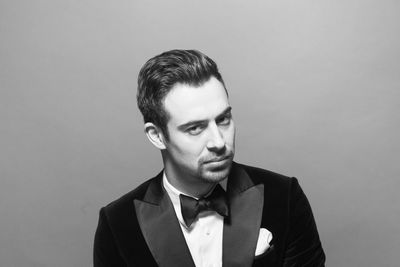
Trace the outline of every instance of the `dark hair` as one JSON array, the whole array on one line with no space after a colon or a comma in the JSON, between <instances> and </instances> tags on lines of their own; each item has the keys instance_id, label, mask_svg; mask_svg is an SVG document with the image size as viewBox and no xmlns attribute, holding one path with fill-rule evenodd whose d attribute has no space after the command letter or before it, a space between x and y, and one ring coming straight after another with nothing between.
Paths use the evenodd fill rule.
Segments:
<instances>
[{"instance_id":1,"label":"dark hair","mask_svg":"<svg viewBox=\"0 0 400 267\"><path fill-rule=\"evenodd\" d=\"M144 122L151 122L159 127L168 140L167 124L169 117L164 107L163 102L165 97L176 83L187 84L191 86L200 86L206 82L213 76L217 79L224 85L223 79L218 70L216 63L207 56L200 52L195 50L171 50L156 56L147 61L140 71L138 79L137 104L143 116Z\"/></svg>"}]
</instances>

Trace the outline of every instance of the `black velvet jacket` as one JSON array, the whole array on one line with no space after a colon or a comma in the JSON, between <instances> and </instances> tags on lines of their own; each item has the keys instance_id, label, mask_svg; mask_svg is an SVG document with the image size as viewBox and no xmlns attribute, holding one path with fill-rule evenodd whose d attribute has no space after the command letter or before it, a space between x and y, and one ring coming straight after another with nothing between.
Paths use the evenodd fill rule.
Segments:
<instances>
[{"instance_id":1,"label":"black velvet jacket","mask_svg":"<svg viewBox=\"0 0 400 267\"><path fill-rule=\"evenodd\" d=\"M270 266L308 266L313 267L324 266L325 258L311 209L308 201L298 183L296 178L290 178L265 170L239 164L234 162L228 180L227 190L230 208L230 216L224 220L223 239L223 267ZM94 247L94 267L102 267L143 266L147 267L156 266L186 267L195 266L183 236L171 202L162 185L162 173L144 183L134 190L101 209L99 221L95 236ZM273 237L270 248L262 255L254 256L260 228L265 228L272 232Z\"/></svg>"}]
</instances>

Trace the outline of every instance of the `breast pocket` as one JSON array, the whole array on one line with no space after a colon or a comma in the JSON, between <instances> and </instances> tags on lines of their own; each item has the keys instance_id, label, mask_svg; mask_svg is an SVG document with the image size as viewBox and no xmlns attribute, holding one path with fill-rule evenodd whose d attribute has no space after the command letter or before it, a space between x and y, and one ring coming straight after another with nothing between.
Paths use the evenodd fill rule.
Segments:
<instances>
[{"instance_id":1,"label":"breast pocket","mask_svg":"<svg viewBox=\"0 0 400 267\"><path fill-rule=\"evenodd\" d=\"M262 254L257 256L255 256L252 267L262 267L268 266L268 267L272 266L276 266L275 264L277 263L276 254L276 250L274 245L272 245L269 249Z\"/></svg>"}]
</instances>

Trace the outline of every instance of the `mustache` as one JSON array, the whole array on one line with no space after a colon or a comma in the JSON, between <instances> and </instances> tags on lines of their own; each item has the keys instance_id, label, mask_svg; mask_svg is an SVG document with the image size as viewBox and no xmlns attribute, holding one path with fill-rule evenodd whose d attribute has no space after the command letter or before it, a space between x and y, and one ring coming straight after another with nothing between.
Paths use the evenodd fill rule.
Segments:
<instances>
[{"instance_id":1,"label":"mustache","mask_svg":"<svg viewBox=\"0 0 400 267\"><path fill-rule=\"evenodd\" d=\"M199 162L199 163L204 164L202 163L218 162L226 159L233 158L234 154L235 153L231 150L227 151L225 151L225 153L221 155L211 155L200 159Z\"/></svg>"}]
</instances>

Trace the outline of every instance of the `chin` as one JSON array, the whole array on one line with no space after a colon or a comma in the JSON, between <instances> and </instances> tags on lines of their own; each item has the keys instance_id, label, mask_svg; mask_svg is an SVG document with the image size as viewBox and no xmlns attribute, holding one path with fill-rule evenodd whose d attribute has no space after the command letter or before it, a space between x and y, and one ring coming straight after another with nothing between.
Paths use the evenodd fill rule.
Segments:
<instances>
[{"instance_id":1,"label":"chin","mask_svg":"<svg viewBox=\"0 0 400 267\"><path fill-rule=\"evenodd\" d=\"M230 163L229 166L226 167L221 169L204 169L200 171L200 177L205 181L211 183L217 183L222 181L228 177L230 171L231 165Z\"/></svg>"}]
</instances>

